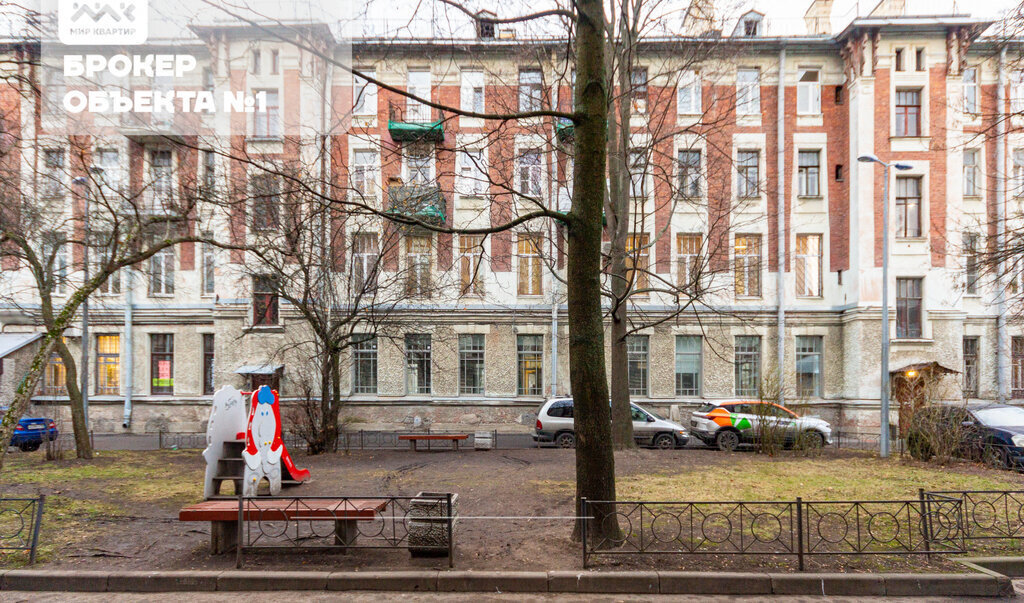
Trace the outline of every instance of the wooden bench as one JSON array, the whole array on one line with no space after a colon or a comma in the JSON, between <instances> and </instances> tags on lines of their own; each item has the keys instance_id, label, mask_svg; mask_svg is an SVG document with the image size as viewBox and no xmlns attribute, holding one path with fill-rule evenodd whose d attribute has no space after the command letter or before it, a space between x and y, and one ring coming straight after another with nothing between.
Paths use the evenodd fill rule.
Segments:
<instances>
[{"instance_id":1,"label":"wooden bench","mask_svg":"<svg viewBox=\"0 0 1024 603\"><path fill-rule=\"evenodd\" d=\"M281 521L297 519L335 521L335 544L354 545L358 536L357 521L373 521L387 507L387 499L309 499L297 498L292 499L256 499L244 502L242 514L245 521ZM211 523L211 553L218 554L232 550L237 546L239 510L238 499L215 499L188 506L179 511L179 520L188 522L207 521Z\"/></svg>"},{"instance_id":2,"label":"wooden bench","mask_svg":"<svg viewBox=\"0 0 1024 603\"><path fill-rule=\"evenodd\" d=\"M430 441L442 441L446 440L452 442L455 451L459 450L459 442L468 438L468 434L409 434L407 435L399 435L397 439L410 441L412 450L417 452L417 441L423 440L428 442L428 451Z\"/></svg>"}]
</instances>

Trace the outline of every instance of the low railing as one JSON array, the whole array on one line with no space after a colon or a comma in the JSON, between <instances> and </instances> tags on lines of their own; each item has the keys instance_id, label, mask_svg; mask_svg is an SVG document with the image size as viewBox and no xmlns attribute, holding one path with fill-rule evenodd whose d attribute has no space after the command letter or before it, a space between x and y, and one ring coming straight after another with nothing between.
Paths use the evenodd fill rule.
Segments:
<instances>
[{"instance_id":1,"label":"low railing","mask_svg":"<svg viewBox=\"0 0 1024 603\"><path fill-rule=\"evenodd\" d=\"M454 566L454 534L457 512L454 505L458 495L450 493L422 493L416 496L383 496L361 497L337 496L306 496L298 497L264 496L252 498L238 497L237 567L241 567L243 551L325 551L332 550L344 552L355 549L408 549L413 553L435 556L446 556L450 567Z\"/></svg>"},{"instance_id":2,"label":"low railing","mask_svg":"<svg viewBox=\"0 0 1024 603\"><path fill-rule=\"evenodd\" d=\"M0 551L28 551L30 565L35 563L45 499L45 495L41 495L37 498L0 498Z\"/></svg>"},{"instance_id":3,"label":"low railing","mask_svg":"<svg viewBox=\"0 0 1024 603\"><path fill-rule=\"evenodd\" d=\"M410 447L408 441L399 440L399 435L428 434L444 435L469 434L468 439L464 443L465 448L473 448L476 443L476 435L478 431L427 430L421 431L355 430L341 433L338 437L338 450L389 449L406 449ZM160 449L203 449L206 445L206 433L182 433L160 432L156 434L149 434ZM509 450L516 449L534 448L539 447L531 432L500 432L496 430L482 431L478 432L491 434L491 449ZM286 446L294 452L305 450L306 442L300 437L286 432L283 437ZM438 449L451 446L446 442L437 443ZM73 447L73 437L69 434L69 441ZM428 448L433 444L423 443L423 447Z\"/></svg>"},{"instance_id":4,"label":"low railing","mask_svg":"<svg viewBox=\"0 0 1024 603\"><path fill-rule=\"evenodd\" d=\"M926 498L922 491L918 499L878 501L775 501L656 502L652 501L582 501L581 514L587 520L582 522L583 563L585 568L594 555L749 554L795 556L802 571L807 555L895 555L964 552L962 502L957 498Z\"/></svg>"},{"instance_id":5,"label":"low railing","mask_svg":"<svg viewBox=\"0 0 1024 603\"><path fill-rule=\"evenodd\" d=\"M1024 540L1024 491L976 491L927 491L922 494L930 504L941 504L946 501L953 500L959 501L962 507L962 526L963 538L968 541L1010 539L1015 540Z\"/></svg>"}]
</instances>

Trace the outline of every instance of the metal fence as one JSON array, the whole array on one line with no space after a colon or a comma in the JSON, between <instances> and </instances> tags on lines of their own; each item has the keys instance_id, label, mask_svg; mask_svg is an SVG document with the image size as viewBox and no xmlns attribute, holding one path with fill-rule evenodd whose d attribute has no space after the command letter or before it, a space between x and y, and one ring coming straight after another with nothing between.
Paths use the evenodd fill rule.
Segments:
<instances>
[{"instance_id":1,"label":"metal fence","mask_svg":"<svg viewBox=\"0 0 1024 603\"><path fill-rule=\"evenodd\" d=\"M238 497L237 567L242 567L243 551L271 550L332 551L346 552L353 549L407 549L412 553L427 556L447 556L450 568L454 566L454 534L457 515L457 495L450 493L422 493L416 496L376 496L369 498L341 496L265 497L250 498Z\"/></svg>"},{"instance_id":2,"label":"metal fence","mask_svg":"<svg viewBox=\"0 0 1024 603\"><path fill-rule=\"evenodd\" d=\"M468 434L467 438L459 446L472 448L477 445L477 433L489 435L491 449L517 449L537 447L531 433L513 432L504 433L494 430L483 432L461 431L439 431L435 430L411 431L360 430L339 433L338 450L389 449L410 449L410 442L398 438L402 435L445 435ZM206 445L206 433L176 433L160 432L157 436L159 449L203 449ZM286 446L294 452L306 449L306 442L301 438L293 434L285 433L282 438ZM425 441L420 443L418 450L446 450L452 447L451 443L446 441L435 442Z\"/></svg>"},{"instance_id":3,"label":"metal fence","mask_svg":"<svg viewBox=\"0 0 1024 603\"><path fill-rule=\"evenodd\" d=\"M963 538L968 541L1005 539L1024 540L1024 491L930 491L922 493L930 504L941 504L949 500L959 500L962 507L962 524Z\"/></svg>"},{"instance_id":4,"label":"metal fence","mask_svg":"<svg viewBox=\"0 0 1024 603\"><path fill-rule=\"evenodd\" d=\"M936 552L964 552L962 500L952 497L927 499L922 492L918 499L879 501L777 501L658 502L654 501L582 501L581 512L586 521L582 522L583 563L585 568L594 555L751 554L795 556L802 571L807 555L884 555L929 554Z\"/></svg>"},{"instance_id":5,"label":"metal fence","mask_svg":"<svg viewBox=\"0 0 1024 603\"><path fill-rule=\"evenodd\" d=\"M42 521L45 495L41 495L37 498L0 498L0 551L28 551L29 557L28 561L30 565L35 563L40 530Z\"/></svg>"}]
</instances>

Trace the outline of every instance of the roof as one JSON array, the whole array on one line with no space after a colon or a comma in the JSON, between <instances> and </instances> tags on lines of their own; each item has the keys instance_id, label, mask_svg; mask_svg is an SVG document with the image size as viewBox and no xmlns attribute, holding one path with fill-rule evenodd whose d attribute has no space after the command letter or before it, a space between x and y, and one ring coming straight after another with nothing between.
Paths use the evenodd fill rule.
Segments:
<instances>
[{"instance_id":1,"label":"roof","mask_svg":"<svg viewBox=\"0 0 1024 603\"><path fill-rule=\"evenodd\" d=\"M44 333L5 333L0 335L0 358L2 358L44 337Z\"/></svg>"},{"instance_id":2,"label":"roof","mask_svg":"<svg viewBox=\"0 0 1024 603\"><path fill-rule=\"evenodd\" d=\"M959 373L959 371L944 366L934 361L930 362L922 362L909 364L897 369L890 370L890 374L902 373L912 371L922 372L923 371L935 371L941 373L950 374Z\"/></svg>"},{"instance_id":3,"label":"roof","mask_svg":"<svg viewBox=\"0 0 1024 603\"><path fill-rule=\"evenodd\" d=\"M284 366L283 364L272 365L270 364L262 364L260 365L244 365L235 370L235 374L250 375L254 374L261 375L271 375L283 370Z\"/></svg>"}]
</instances>

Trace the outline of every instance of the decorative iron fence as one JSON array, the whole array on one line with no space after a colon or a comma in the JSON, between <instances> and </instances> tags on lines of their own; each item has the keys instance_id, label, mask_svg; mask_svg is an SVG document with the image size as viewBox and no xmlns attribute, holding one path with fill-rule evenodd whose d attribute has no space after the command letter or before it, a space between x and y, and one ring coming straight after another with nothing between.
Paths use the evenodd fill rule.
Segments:
<instances>
[{"instance_id":1,"label":"decorative iron fence","mask_svg":"<svg viewBox=\"0 0 1024 603\"><path fill-rule=\"evenodd\" d=\"M1024 540L1024 491L978 491L922 491L922 496L931 504L941 504L950 500L959 500L962 507L962 524L963 538L968 541L1005 539Z\"/></svg>"},{"instance_id":2,"label":"decorative iron fence","mask_svg":"<svg viewBox=\"0 0 1024 603\"><path fill-rule=\"evenodd\" d=\"M403 431L359 430L339 433L338 446L339 450L386 449L407 449L411 446L408 441L397 439L401 435L429 434L440 435L468 434L468 438L459 448L472 448L476 446L476 431ZM158 437L158 447L162 449L203 449L206 445L206 433L175 433L161 432L152 436ZM507 450L539 447L530 433L516 432L499 432L494 430L485 432L491 436L491 449L500 449ZM289 450L300 451L305 449L306 443L302 438L285 432L283 439ZM419 447L424 450L435 448L439 450L451 448L450 442L422 442Z\"/></svg>"},{"instance_id":3,"label":"decorative iron fence","mask_svg":"<svg viewBox=\"0 0 1024 603\"><path fill-rule=\"evenodd\" d=\"M414 555L448 557L449 567L454 566L454 534L457 516L457 493L421 493L416 496L378 496L363 498L340 496L264 497L248 498L238 497L236 565L241 568L243 551L269 550L278 551L289 549L303 551L332 550L344 552L354 549L407 549Z\"/></svg>"},{"instance_id":4,"label":"decorative iron fence","mask_svg":"<svg viewBox=\"0 0 1024 603\"><path fill-rule=\"evenodd\" d=\"M581 515L588 520L582 523L583 561L585 568L594 555L677 554L751 554L796 556L801 570L807 555L883 555L928 554L935 552L963 552L962 503L958 498L926 499L923 494L916 500L868 501L764 501L666 502L644 501L582 501ZM595 526L601 528L598 534L593 534Z\"/></svg>"},{"instance_id":5,"label":"decorative iron fence","mask_svg":"<svg viewBox=\"0 0 1024 603\"><path fill-rule=\"evenodd\" d=\"M28 551L29 557L28 561L30 565L35 563L40 530L42 521L45 495L41 495L37 498L0 498L0 551Z\"/></svg>"}]
</instances>

